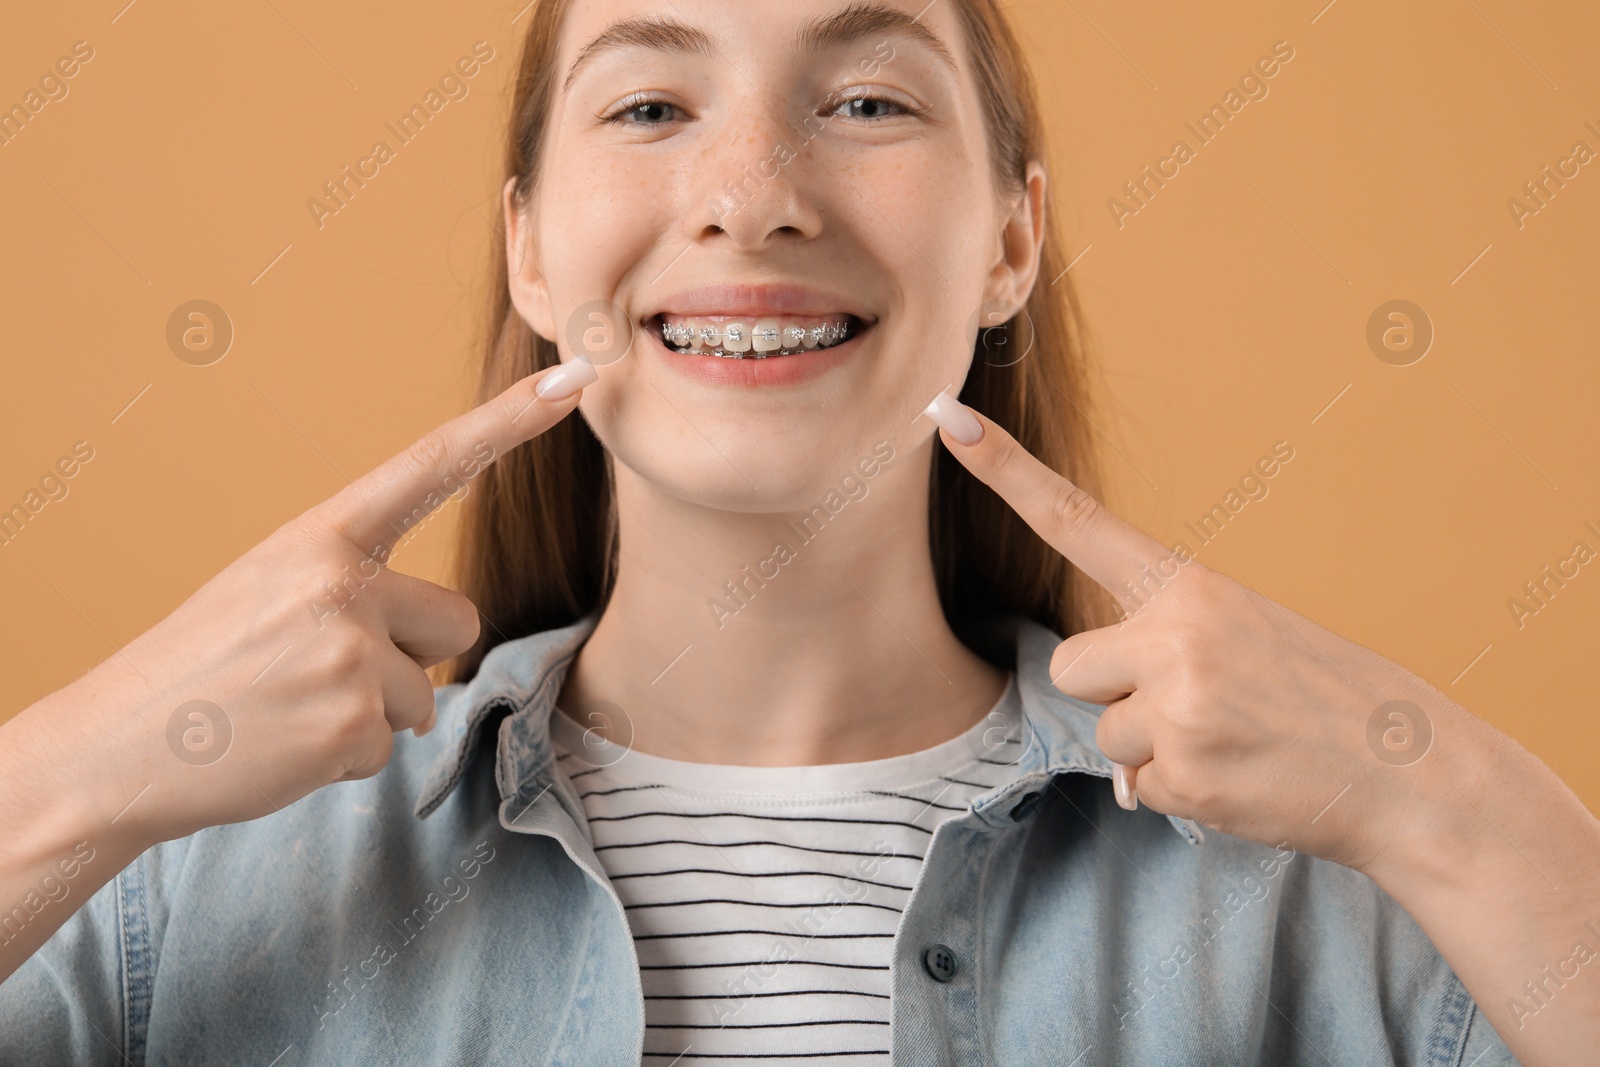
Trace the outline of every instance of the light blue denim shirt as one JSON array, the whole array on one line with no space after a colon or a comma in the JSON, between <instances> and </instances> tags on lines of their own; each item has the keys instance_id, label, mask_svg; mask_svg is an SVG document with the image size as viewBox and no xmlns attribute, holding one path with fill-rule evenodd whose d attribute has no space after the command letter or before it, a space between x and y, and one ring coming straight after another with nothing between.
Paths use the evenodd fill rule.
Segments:
<instances>
[{"instance_id":1,"label":"light blue denim shirt","mask_svg":"<svg viewBox=\"0 0 1600 1067\"><path fill-rule=\"evenodd\" d=\"M391 763L372 779L328 787L264 819L210 829L151 849L90 899L0 990L0 1064L57 1064L554 1064L611 1067L640 1063L645 1014L634 948L620 903L595 856L576 792L554 763L547 727L569 663L598 620L593 613L573 624L496 646L472 681L436 690L440 727L421 740L400 734ZM1292 1064L1494 1067L1515 1062L1454 974L1411 918L1365 876L1335 864L1250 843L1113 801L1109 764L1093 742L1099 707L1065 697L1049 684L1048 661L1060 638L1032 621L1011 618L989 628L1014 663L1029 742L1010 779L937 828L892 946L892 1037L894 1065Z\"/></svg>"}]
</instances>

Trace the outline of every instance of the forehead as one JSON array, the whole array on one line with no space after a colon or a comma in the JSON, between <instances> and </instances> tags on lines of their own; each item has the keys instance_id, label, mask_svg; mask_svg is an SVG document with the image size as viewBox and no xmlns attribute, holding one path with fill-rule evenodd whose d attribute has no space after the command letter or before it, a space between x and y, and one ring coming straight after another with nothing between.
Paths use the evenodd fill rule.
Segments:
<instances>
[{"instance_id":1,"label":"forehead","mask_svg":"<svg viewBox=\"0 0 1600 1067\"><path fill-rule=\"evenodd\" d=\"M585 66L600 57L628 50L644 49L733 62L750 55L753 46L769 54L778 49L810 54L848 46L908 45L922 49L954 71L959 69L959 25L954 0L574 0L564 22L560 51L564 82L569 85Z\"/></svg>"}]
</instances>

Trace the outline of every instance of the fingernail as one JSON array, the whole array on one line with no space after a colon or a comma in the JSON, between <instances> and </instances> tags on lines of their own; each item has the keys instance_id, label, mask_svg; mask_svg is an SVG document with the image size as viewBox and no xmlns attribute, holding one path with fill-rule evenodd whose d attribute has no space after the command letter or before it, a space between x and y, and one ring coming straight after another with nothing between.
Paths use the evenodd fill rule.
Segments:
<instances>
[{"instance_id":1,"label":"fingernail","mask_svg":"<svg viewBox=\"0 0 1600 1067\"><path fill-rule=\"evenodd\" d=\"M974 445L982 439L983 427L972 410L942 390L924 410L924 414L946 430L955 440L964 445Z\"/></svg>"},{"instance_id":2,"label":"fingernail","mask_svg":"<svg viewBox=\"0 0 1600 1067\"><path fill-rule=\"evenodd\" d=\"M427 720L422 724L413 730L414 737L420 738L430 733L437 723L437 711L436 709L430 713Z\"/></svg>"},{"instance_id":3,"label":"fingernail","mask_svg":"<svg viewBox=\"0 0 1600 1067\"><path fill-rule=\"evenodd\" d=\"M563 400L598 379L598 373L590 363L580 358L575 358L561 364L541 378L536 387L536 396L545 400Z\"/></svg>"},{"instance_id":4,"label":"fingernail","mask_svg":"<svg viewBox=\"0 0 1600 1067\"><path fill-rule=\"evenodd\" d=\"M1122 808L1131 811L1137 810L1138 804L1136 788L1134 781L1134 770L1123 765L1113 763L1113 779L1114 791L1117 802Z\"/></svg>"}]
</instances>

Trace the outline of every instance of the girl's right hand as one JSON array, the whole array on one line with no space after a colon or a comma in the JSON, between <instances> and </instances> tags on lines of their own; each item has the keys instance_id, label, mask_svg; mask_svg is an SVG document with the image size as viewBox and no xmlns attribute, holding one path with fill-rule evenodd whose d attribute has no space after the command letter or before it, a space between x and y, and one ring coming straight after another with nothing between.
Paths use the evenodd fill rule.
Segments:
<instances>
[{"instance_id":1,"label":"girl's right hand","mask_svg":"<svg viewBox=\"0 0 1600 1067\"><path fill-rule=\"evenodd\" d=\"M425 733L435 724L433 686L424 668L468 650L480 632L474 604L456 591L382 567L399 538L500 456L568 416L596 372L587 362L571 361L524 379L487 403L445 424L343 490L283 526L199 589L172 614L70 685L35 704L0 729L0 778L29 779L33 796L0 796L0 811L11 817L33 816L98 843L120 843L123 856L209 826L263 817L330 783L373 776L388 762L397 730Z\"/></svg>"}]
</instances>

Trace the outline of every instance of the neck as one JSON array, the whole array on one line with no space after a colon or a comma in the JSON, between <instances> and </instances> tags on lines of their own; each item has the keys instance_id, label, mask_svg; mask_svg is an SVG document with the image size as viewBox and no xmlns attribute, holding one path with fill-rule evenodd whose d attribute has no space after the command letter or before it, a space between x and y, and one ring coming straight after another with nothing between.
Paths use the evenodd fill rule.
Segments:
<instances>
[{"instance_id":1,"label":"neck","mask_svg":"<svg viewBox=\"0 0 1600 1067\"><path fill-rule=\"evenodd\" d=\"M938 598L928 536L928 486L933 440L911 452L894 454L853 498L825 491L814 510L776 514L736 513L707 508L664 492L615 463L619 538L618 572L612 595L568 675L558 705L572 718L640 751L693 762L777 766L863 761L920 750L950 739L978 721L1002 695L1006 675L961 644L946 622ZM587 714L599 700L624 710L621 726Z\"/></svg>"}]
</instances>

